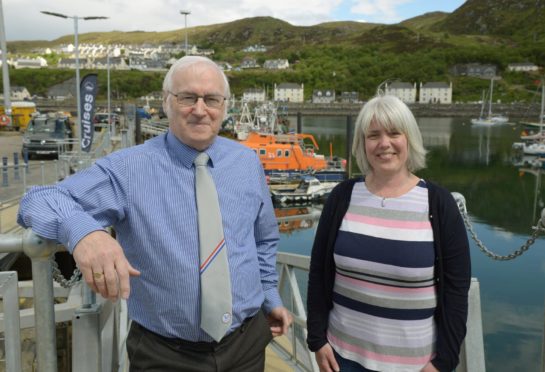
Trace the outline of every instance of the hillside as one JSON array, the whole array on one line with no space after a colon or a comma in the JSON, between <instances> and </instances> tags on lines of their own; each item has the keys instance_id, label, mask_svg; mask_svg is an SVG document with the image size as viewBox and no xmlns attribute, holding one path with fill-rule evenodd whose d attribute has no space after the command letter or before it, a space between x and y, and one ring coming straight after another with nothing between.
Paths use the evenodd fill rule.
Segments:
<instances>
[{"instance_id":1,"label":"hillside","mask_svg":"<svg viewBox=\"0 0 545 372\"><path fill-rule=\"evenodd\" d=\"M456 64L469 63L495 64L502 79L497 85L495 97L503 102L531 100L534 89L533 81L540 77L535 74L519 74L507 72L507 64L515 62L532 62L541 66L545 66L545 22L538 22L539 14L543 14L545 0L468 0L453 13L435 12L427 13L394 25L371 24L348 21L324 23L312 26L296 26L282 20L269 17L253 17L220 24L187 28L189 40L200 47L215 49L214 59L238 66L244 57L252 56L261 64L268 58L288 58L291 69L279 71L251 70L228 72L234 93L240 95L244 89L252 87L271 87L280 81L305 83L305 91L308 99L314 89L334 89L338 91L358 91L363 98L374 94L377 85L386 80L398 80L414 82L452 81L455 87L453 99L459 101L478 101L489 82L475 78L450 76L449 68ZM78 35L81 43L123 44L162 43L183 44L185 29L162 32L125 32L87 33ZM131 97L139 97L160 86L158 74L135 71L115 71L113 77L119 93ZM48 70L42 78L39 72L11 71L13 84L24 85L37 94L44 94L47 87L42 80L58 83L69 71ZM9 52L23 54L38 46L51 46L73 43L73 35L68 35L49 42L9 42ZM248 53L241 51L245 46L263 44L269 49L264 53ZM53 64L58 56L49 56L49 61ZM103 74L99 70L99 78L103 79Z\"/></svg>"},{"instance_id":2,"label":"hillside","mask_svg":"<svg viewBox=\"0 0 545 372\"><path fill-rule=\"evenodd\" d=\"M501 36L521 41L545 41L545 0L467 0L463 5L443 20L432 26L437 30L446 31L453 34L472 34Z\"/></svg>"}]
</instances>

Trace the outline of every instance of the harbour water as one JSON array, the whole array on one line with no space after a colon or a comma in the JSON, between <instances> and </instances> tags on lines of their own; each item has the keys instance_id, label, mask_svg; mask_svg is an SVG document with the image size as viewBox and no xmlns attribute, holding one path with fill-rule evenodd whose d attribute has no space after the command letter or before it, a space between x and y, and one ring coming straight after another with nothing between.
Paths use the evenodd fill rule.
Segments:
<instances>
[{"instance_id":1,"label":"harbour water","mask_svg":"<svg viewBox=\"0 0 545 372\"><path fill-rule=\"evenodd\" d=\"M487 248L499 255L505 255L519 249L530 235L540 213L545 206L545 180L541 179L541 184L537 183L545 170L531 171L512 163L511 144L517 141L521 130L518 126L507 125L489 128L471 127L470 118L417 118L428 151L428 168L418 173L420 177L437 182L450 190L459 192L465 196L470 218L477 235ZM485 256L471 238L472 275L480 281L486 363L487 371L504 372L516 370L532 372L540 371L545 306L545 238L541 236L525 254L511 261L498 261ZM346 156L346 117L322 117L303 117L303 132L314 134L321 149L321 153L328 154L332 142L334 155ZM279 222L281 232L280 251L309 255L318 221L310 217L298 223ZM290 122L295 129L296 117L291 117ZM313 205L315 213L321 208Z\"/></svg>"}]
</instances>

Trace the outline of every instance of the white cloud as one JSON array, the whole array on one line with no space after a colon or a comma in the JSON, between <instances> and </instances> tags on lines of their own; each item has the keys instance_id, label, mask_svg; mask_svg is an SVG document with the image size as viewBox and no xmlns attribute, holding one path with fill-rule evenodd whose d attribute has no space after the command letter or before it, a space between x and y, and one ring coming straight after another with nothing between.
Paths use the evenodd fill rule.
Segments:
<instances>
[{"instance_id":1,"label":"white cloud","mask_svg":"<svg viewBox=\"0 0 545 372\"><path fill-rule=\"evenodd\" d=\"M384 22L396 22L406 18L398 14L397 8L401 5L411 2L411 0L353 0L354 5L350 9L352 13L383 19Z\"/></svg>"},{"instance_id":2,"label":"white cloud","mask_svg":"<svg viewBox=\"0 0 545 372\"><path fill-rule=\"evenodd\" d=\"M65 35L74 34L73 20L57 18L41 14L41 10L56 12L71 16L108 16L109 20L78 21L78 33L119 30L124 31L142 30L147 31L166 31L184 28L184 17L178 12L182 9L192 11L187 18L188 27L229 22L239 19L257 16L271 16L298 25L310 25L332 20L331 15L335 8L341 4L342 0L280 0L271 2L270 0L244 0L237 2L223 0L195 1L181 2L176 0L58 0L54 2L43 0L3 0L3 7L7 40L32 40L43 39L50 40Z\"/></svg>"}]
</instances>

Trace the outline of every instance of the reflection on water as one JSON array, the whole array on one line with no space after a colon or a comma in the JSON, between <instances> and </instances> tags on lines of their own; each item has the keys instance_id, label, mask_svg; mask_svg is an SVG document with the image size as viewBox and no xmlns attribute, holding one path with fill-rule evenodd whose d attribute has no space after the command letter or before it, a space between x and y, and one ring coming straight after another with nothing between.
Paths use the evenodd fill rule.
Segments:
<instances>
[{"instance_id":1,"label":"reflection on water","mask_svg":"<svg viewBox=\"0 0 545 372\"><path fill-rule=\"evenodd\" d=\"M512 163L511 143L518 141L520 128L511 126L487 127L474 127L469 124L469 118L419 118L418 122L421 129L425 145L428 150L428 168L418 174L465 196L472 223L478 236L490 250L500 255L510 254L524 244L545 205L545 197L543 177L545 170ZM511 371L515 369L533 372L540 371L542 338L544 321L545 265L545 241L542 236L525 254L512 261L495 261L482 254L471 240L472 273L480 282L487 371ZM346 117L303 117L303 130L314 135L322 149L329 149L329 143L333 145L334 155L345 157L349 147L346 143ZM279 222L280 229L286 228L286 233L281 234L279 250L301 254L309 255L317 224L317 214L310 219L307 212L300 224L292 220ZM308 206L315 211L317 206ZM292 128L295 122L292 117Z\"/></svg>"}]
</instances>

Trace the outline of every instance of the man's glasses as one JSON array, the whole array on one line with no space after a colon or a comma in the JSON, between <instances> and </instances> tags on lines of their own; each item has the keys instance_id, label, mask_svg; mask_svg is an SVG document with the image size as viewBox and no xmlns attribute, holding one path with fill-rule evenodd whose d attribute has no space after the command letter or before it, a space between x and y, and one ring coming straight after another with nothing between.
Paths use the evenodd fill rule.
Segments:
<instances>
[{"instance_id":1,"label":"man's glasses","mask_svg":"<svg viewBox=\"0 0 545 372\"><path fill-rule=\"evenodd\" d=\"M175 97L177 102L179 105L188 107L196 104L199 98L202 98L206 106L210 108L221 108L223 105L226 98L225 96L215 94L205 95L204 96L190 93L177 93L177 94L167 91L167 92Z\"/></svg>"}]
</instances>

